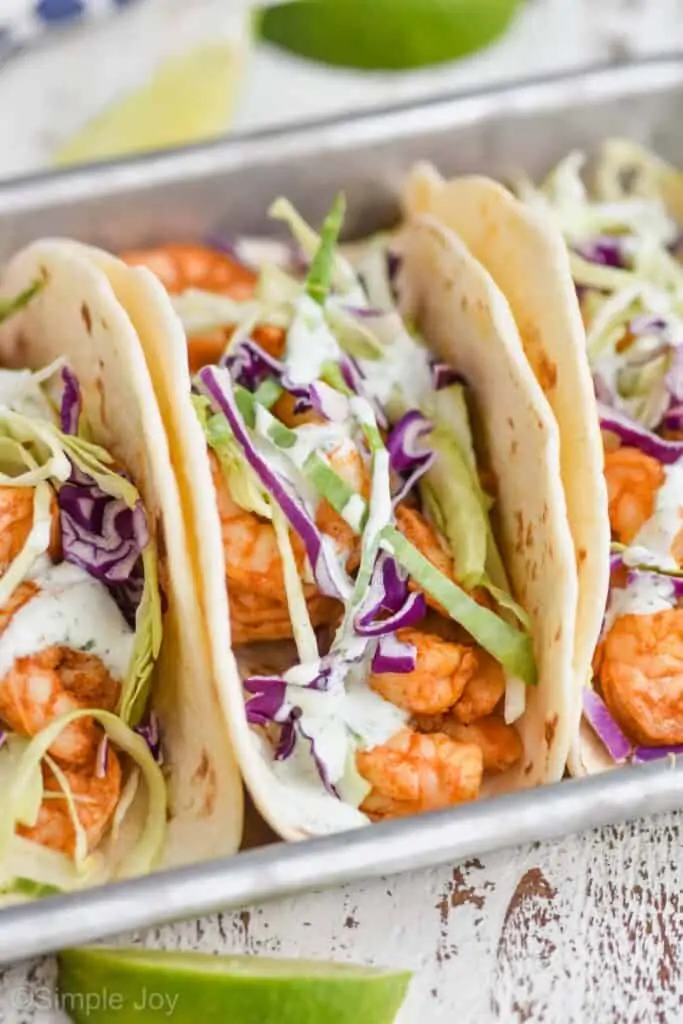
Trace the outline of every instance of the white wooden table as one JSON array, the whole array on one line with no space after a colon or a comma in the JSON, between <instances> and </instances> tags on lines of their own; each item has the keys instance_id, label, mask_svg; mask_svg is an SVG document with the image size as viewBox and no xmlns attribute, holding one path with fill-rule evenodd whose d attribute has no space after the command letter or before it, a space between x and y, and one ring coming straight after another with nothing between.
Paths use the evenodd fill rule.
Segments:
<instances>
[{"instance_id":1,"label":"white wooden table","mask_svg":"<svg viewBox=\"0 0 683 1024\"><path fill-rule=\"evenodd\" d=\"M409 967L417 972L401 1020L402 1024L478 1024L484 1022L671 1022L683 1020L683 836L677 814L603 830L553 843L535 844L447 867L282 901L123 939L176 948L320 957ZM239 128L287 121L540 71L683 45L683 0L531 0L510 37L500 46L454 68L423 72L399 80L316 70L269 53L255 57L238 117ZM51 148L120 89L122 80L134 82L156 56L214 32L226 0L188 3L183 0L147 0L113 27L89 34L87 43L68 38L43 53L29 55L0 73L1 176L43 166ZM0 1022L51 1022L60 1019L51 992L54 964L47 961L0 971Z\"/></svg>"}]
</instances>

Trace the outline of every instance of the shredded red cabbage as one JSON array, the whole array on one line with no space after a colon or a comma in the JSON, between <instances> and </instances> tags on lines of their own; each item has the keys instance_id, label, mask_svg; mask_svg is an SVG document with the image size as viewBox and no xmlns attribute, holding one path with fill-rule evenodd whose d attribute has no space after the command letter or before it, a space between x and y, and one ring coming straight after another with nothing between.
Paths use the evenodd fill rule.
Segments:
<instances>
[{"instance_id":1,"label":"shredded red cabbage","mask_svg":"<svg viewBox=\"0 0 683 1024\"><path fill-rule=\"evenodd\" d=\"M628 330L631 335L636 336L659 333L665 330L668 326L667 322L663 317L647 313L641 314L631 319L628 325Z\"/></svg>"},{"instance_id":2,"label":"shredded red cabbage","mask_svg":"<svg viewBox=\"0 0 683 1024\"><path fill-rule=\"evenodd\" d=\"M655 747L639 746L634 749L632 754L631 763L636 764L643 764L662 759L670 755L683 756L683 745L670 745L672 746Z\"/></svg>"},{"instance_id":3,"label":"shredded red cabbage","mask_svg":"<svg viewBox=\"0 0 683 1024\"><path fill-rule=\"evenodd\" d=\"M583 695L583 712L586 719L606 748L611 757L617 764L626 762L631 754L632 746L631 742L614 719L602 698L592 688L584 688Z\"/></svg>"},{"instance_id":4,"label":"shredded red cabbage","mask_svg":"<svg viewBox=\"0 0 683 1024\"><path fill-rule=\"evenodd\" d=\"M416 666L417 651L414 645L401 641L393 634L380 638L372 660L371 667L372 672L376 674L390 673L395 674L403 674L413 672Z\"/></svg>"},{"instance_id":5,"label":"shredded red cabbage","mask_svg":"<svg viewBox=\"0 0 683 1024\"><path fill-rule=\"evenodd\" d=\"M105 493L90 476L82 471L73 462L69 479L59 490L57 495L62 536L62 546L65 559L106 584L128 624L134 628L136 612L142 598L144 579L141 555L150 538L145 512L140 500L132 510L123 501ZM81 390L76 375L65 365L62 369L63 389L60 414L62 432L73 436L77 435L82 406Z\"/></svg>"},{"instance_id":6,"label":"shredded red cabbage","mask_svg":"<svg viewBox=\"0 0 683 1024\"><path fill-rule=\"evenodd\" d=\"M104 493L91 478L73 466L69 481L62 485L58 493L64 557L98 579L109 584L125 583L129 580L145 546L149 541L149 533L144 508L139 500L131 510L123 500Z\"/></svg>"},{"instance_id":7,"label":"shredded red cabbage","mask_svg":"<svg viewBox=\"0 0 683 1024\"><path fill-rule=\"evenodd\" d=\"M601 428L615 434L623 444L632 446L663 463L668 465L676 463L683 455L683 442L668 441L659 437L645 428L612 409L599 405Z\"/></svg>"},{"instance_id":8,"label":"shredded red cabbage","mask_svg":"<svg viewBox=\"0 0 683 1024\"><path fill-rule=\"evenodd\" d=\"M626 240L620 236L600 235L575 245L574 249L583 259L596 264L618 268L628 268L628 256Z\"/></svg>"},{"instance_id":9,"label":"shredded red cabbage","mask_svg":"<svg viewBox=\"0 0 683 1024\"><path fill-rule=\"evenodd\" d=\"M149 711L141 723L136 726L133 731L143 739L147 745L151 754L157 765L163 766L164 762L164 756L158 719L153 711Z\"/></svg>"},{"instance_id":10,"label":"shredded red cabbage","mask_svg":"<svg viewBox=\"0 0 683 1024\"><path fill-rule=\"evenodd\" d=\"M61 376L63 384L63 388L60 411L60 422L62 433L70 435L77 435L79 421L82 409L82 400L80 388L76 375L68 366L64 365L61 370Z\"/></svg>"},{"instance_id":11,"label":"shredded red cabbage","mask_svg":"<svg viewBox=\"0 0 683 1024\"><path fill-rule=\"evenodd\" d=\"M291 380L287 364L271 355L252 339L245 339L232 350L224 359L224 364L230 371L233 380L253 393L267 377L273 376L282 387L297 399L294 412L305 412L312 407L311 385L299 384Z\"/></svg>"},{"instance_id":12,"label":"shredded red cabbage","mask_svg":"<svg viewBox=\"0 0 683 1024\"><path fill-rule=\"evenodd\" d=\"M401 502L433 464L436 456L433 450L423 447L421 442L434 429L434 425L419 410L411 410L402 417L391 430L386 442L392 470L403 477L399 490L393 497L394 506Z\"/></svg>"},{"instance_id":13,"label":"shredded red cabbage","mask_svg":"<svg viewBox=\"0 0 683 1024\"><path fill-rule=\"evenodd\" d=\"M457 383L465 384L466 382L463 376L453 369L449 364L431 360L432 381L435 390L438 391Z\"/></svg>"},{"instance_id":14,"label":"shredded red cabbage","mask_svg":"<svg viewBox=\"0 0 683 1024\"><path fill-rule=\"evenodd\" d=\"M208 366L199 371L199 378L202 387L216 409L225 416L236 440L242 449L247 460L272 498L277 501L283 513L304 544L314 577L321 593L344 600L349 597L352 589L350 581L336 560L332 547L326 544L320 532L299 498L291 493L289 484L281 478L267 463L253 444L236 403L231 379L227 370Z\"/></svg>"},{"instance_id":15,"label":"shredded red cabbage","mask_svg":"<svg viewBox=\"0 0 683 1024\"><path fill-rule=\"evenodd\" d=\"M394 632L398 629L414 625L425 616L427 608L424 596L421 592L409 592L407 581L400 573L394 559L383 553L377 559L368 591L354 619L354 629L360 637L382 637Z\"/></svg>"}]
</instances>

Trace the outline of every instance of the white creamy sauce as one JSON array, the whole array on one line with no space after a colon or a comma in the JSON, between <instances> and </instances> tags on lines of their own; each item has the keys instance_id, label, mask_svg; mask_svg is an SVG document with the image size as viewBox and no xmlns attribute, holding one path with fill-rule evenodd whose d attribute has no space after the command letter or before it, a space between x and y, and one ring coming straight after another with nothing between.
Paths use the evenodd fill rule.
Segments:
<instances>
[{"instance_id":1,"label":"white creamy sauce","mask_svg":"<svg viewBox=\"0 0 683 1024\"><path fill-rule=\"evenodd\" d=\"M676 603L674 583L671 579L650 573L638 573L625 588L612 589L602 632L603 637L610 631L616 620L626 615L649 615L672 608Z\"/></svg>"},{"instance_id":2,"label":"white creamy sauce","mask_svg":"<svg viewBox=\"0 0 683 1024\"><path fill-rule=\"evenodd\" d=\"M657 493L653 515L642 527L622 556L626 565L645 565L665 569L676 570L680 567L672 554L674 540L683 527L683 461L664 468L665 480Z\"/></svg>"},{"instance_id":3,"label":"white creamy sauce","mask_svg":"<svg viewBox=\"0 0 683 1024\"><path fill-rule=\"evenodd\" d=\"M366 379L366 386L371 395L383 405L387 405L393 393L398 390L407 406L413 408L422 407L433 392L432 372L429 363L429 354L426 348L417 343L404 326L391 343L385 346L383 358L375 360L360 359L359 364Z\"/></svg>"},{"instance_id":4,"label":"white creamy sauce","mask_svg":"<svg viewBox=\"0 0 683 1024\"><path fill-rule=\"evenodd\" d=\"M347 681L347 689L343 712L348 729L356 736L358 749L368 749L385 743L406 725L410 716L407 712L391 703L369 688L365 672L352 671Z\"/></svg>"},{"instance_id":5,"label":"white creamy sauce","mask_svg":"<svg viewBox=\"0 0 683 1024\"><path fill-rule=\"evenodd\" d=\"M105 586L74 565L64 562L57 565L45 564L48 560L43 558L30 574L41 590L14 615L0 638L0 679L9 671L17 658L38 653L53 645L61 645L97 656L115 679L121 681L125 678L133 651L134 635Z\"/></svg>"},{"instance_id":6,"label":"white creamy sauce","mask_svg":"<svg viewBox=\"0 0 683 1024\"><path fill-rule=\"evenodd\" d=\"M0 405L27 416L34 417L52 422L54 418L54 412L40 386L39 380L31 370L14 370L0 369Z\"/></svg>"},{"instance_id":7,"label":"white creamy sauce","mask_svg":"<svg viewBox=\"0 0 683 1024\"><path fill-rule=\"evenodd\" d=\"M291 378L295 383L304 384L312 383L321 377L324 364L328 362L339 362L341 350L325 319L323 308L309 296L304 294L296 302L294 316L288 332L285 359Z\"/></svg>"}]
</instances>

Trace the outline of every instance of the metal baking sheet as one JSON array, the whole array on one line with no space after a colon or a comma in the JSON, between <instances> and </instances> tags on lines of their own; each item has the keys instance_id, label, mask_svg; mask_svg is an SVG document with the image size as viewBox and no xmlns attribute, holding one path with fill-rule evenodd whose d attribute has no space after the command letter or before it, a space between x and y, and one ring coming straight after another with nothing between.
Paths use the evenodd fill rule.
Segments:
<instances>
[{"instance_id":1,"label":"metal baking sheet","mask_svg":"<svg viewBox=\"0 0 683 1024\"><path fill-rule=\"evenodd\" d=\"M556 76L348 118L311 124L285 132L266 132L194 148L72 172L25 178L0 186L0 262L29 240L50 235L68 235L115 250L169 239L198 239L220 232L231 234L273 232L264 212L276 194L287 194L309 220L320 219L337 189L345 190L350 210L346 237L359 236L390 224L397 216L396 194L405 170L417 159L433 159L444 173L483 172L499 177L522 167L539 176L572 148L592 148L607 136L622 135L644 142L678 164L683 164L683 55ZM683 804L683 766L670 761L622 769L591 779L574 781L291 846L278 842L220 861L156 874L70 896L53 898L0 911L0 964L129 930L308 889L451 861L517 843L557 837L577 830L672 809Z\"/></svg>"}]
</instances>

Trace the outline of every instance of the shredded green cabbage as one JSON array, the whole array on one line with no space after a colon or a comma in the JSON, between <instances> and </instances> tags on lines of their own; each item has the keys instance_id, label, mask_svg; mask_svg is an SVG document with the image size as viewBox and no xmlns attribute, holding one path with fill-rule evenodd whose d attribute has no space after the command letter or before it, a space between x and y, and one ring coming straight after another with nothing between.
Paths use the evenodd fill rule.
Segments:
<instances>
[{"instance_id":1,"label":"shredded green cabbage","mask_svg":"<svg viewBox=\"0 0 683 1024\"><path fill-rule=\"evenodd\" d=\"M4 793L3 813L0 819L0 862L6 872L5 858L18 838L13 833L26 807L27 791L34 793L36 774L51 745L66 726L84 717L90 717L99 722L116 748L131 758L141 771L147 787L146 819L136 842L126 854L119 867L117 875L125 876L148 873L157 865L164 845L166 829L166 788L164 778L145 741L124 724L118 716L106 711L91 708L76 710L56 720L25 744L14 768L12 777ZM76 881L80 875L87 877L98 863L96 855L86 855L83 845L84 839L77 831L77 854L74 865L75 874L70 876ZM72 819L78 814L65 774L61 772L57 777L67 799ZM31 861L27 860L21 873L23 878L31 878ZM40 882L46 881L45 876L35 879ZM52 761L51 765L53 772L57 766Z\"/></svg>"}]
</instances>

